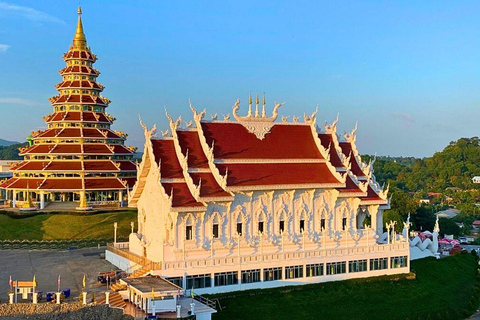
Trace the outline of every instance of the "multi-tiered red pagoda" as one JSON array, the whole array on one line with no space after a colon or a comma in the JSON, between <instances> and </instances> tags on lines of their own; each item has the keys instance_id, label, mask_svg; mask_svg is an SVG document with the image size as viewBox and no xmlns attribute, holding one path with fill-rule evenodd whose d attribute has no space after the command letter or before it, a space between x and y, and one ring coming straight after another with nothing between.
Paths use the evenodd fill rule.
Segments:
<instances>
[{"instance_id":1,"label":"multi-tiered red pagoda","mask_svg":"<svg viewBox=\"0 0 480 320\"><path fill-rule=\"evenodd\" d=\"M14 177L0 185L0 187L7 190L7 196L14 207L32 208L35 201L38 208L43 209L46 204L53 202L71 202L76 206L75 202L80 202L78 207L83 209L95 205L117 205L127 198L127 190L134 185L136 178L136 166L132 161L135 152L134 148L124 146L127 134L110 129L115 119L105 111L111 101L101 95L104 86L95 81L101 72L92 67L97 58L88 47L82 24L80 6L78 12L78 22L73 44L63 58L67 65L60 72L63 81L55 86L59 94L49 99L53 107L54 112L44 117L48 129L33 132L28 147L19 150L24 160L13 167Z\"/></svg>"}]
</instances>

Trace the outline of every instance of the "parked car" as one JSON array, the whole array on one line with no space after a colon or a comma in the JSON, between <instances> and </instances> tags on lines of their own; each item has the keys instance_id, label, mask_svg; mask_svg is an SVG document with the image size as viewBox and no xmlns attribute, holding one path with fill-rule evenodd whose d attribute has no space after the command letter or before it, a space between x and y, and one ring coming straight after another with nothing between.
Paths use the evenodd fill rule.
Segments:
<instances>
[{"instance_id":1,"label":"parked car","mask_svg":"<svg viewBox=\"0 0 480 320\"><path fill-rule=\"evenodd\" d=\"M468 244L467 238L465 237L459 237L458 240L459 240L461 244Z\"/></svg>"}]
</instances>

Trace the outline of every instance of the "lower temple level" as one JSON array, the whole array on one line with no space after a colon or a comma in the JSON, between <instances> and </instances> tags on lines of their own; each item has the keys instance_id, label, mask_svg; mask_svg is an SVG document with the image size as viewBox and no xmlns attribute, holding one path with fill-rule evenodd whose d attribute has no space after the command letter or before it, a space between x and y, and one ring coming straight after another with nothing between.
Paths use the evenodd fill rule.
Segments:
<instances>
[{"instance_id":1,"label":"lower temple level","mask_svg":"<svg viewBox=\"0 0 480 320\"><path fill-rule=\"evenodd\" d=\"M28 190L8 190L2 189L5 204L12 208L24 208L28 202L39 210L43 210L49 205L53 203L63 203L67 202L78 205L81 199L81 191L47 191L35 192ZM101 190L97 191L89 191L85 192L86 200L88 205L93 207L98 206L126 206L128 198L126 190Z\"/></svg>"},{"instance_id":2,"label":"lower temple level","mask_svg":"<svg viewBox=\"0 0 480 320\"><path fill-rule=\"evenodd\" d=\"M310 250L295 252L276 253L249 255L240 255L221 258L195 259L164 262L152 262L128 252L128 243L119 243L109 246L106 252L106 259L121 269L129 271L142 268L153 274L162 276L186 290L194 289L197 294L217 293L241 290L276 287L291 285L298 285L376 276L408 273L410 269L408 242L402 242L393 244L377 244L366 247L358 247L321 250Z\"/></svg>"}]
</instances>

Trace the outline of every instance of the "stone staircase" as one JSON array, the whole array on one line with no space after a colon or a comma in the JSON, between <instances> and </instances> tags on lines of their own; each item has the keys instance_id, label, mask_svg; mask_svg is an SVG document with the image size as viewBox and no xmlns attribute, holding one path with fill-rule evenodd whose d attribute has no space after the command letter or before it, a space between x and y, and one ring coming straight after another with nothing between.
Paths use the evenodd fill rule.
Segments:
<instances>
[{"instance_id":1,"label":"stone staircase","mask_svg":"<svg viewBox=\"0 0 480 320\"><path fill-rule=\"evenodd\" d=\"M109 303L111 307L124 308L126 307L126 303L123 299L121 295L117 292L111 292L109 296ZM104 305L106 301L106 298L104 294L103 296L98 299L97 301L97 305Z\"/></svg>"},{"instance_id":2,"label":"stone staircase","mask_svg":"<svg viewBox=\"0 0 480 320\"><path fill-rule=\"evenodd\" d=\"M132 273L126 278L134 278L141 277L147 274L150 270L150 266L146 265ZM110 286L110 290L114 291L112 292L117 292L122 290L126 290L127 286L119 281L116 282Z\"/></svg>"},{"instance_id":3,"label":"stone staircase","mask_svg":"<svg viewBox=\"0 0 480 320\"><path fill-rule=\"evenodd\" d=\"M69 211L75 211L75 208L79 205L78 202L51 202L47 204L44 210L47 211L62 211L60 212Z\"/></svg>"}]
</instances>

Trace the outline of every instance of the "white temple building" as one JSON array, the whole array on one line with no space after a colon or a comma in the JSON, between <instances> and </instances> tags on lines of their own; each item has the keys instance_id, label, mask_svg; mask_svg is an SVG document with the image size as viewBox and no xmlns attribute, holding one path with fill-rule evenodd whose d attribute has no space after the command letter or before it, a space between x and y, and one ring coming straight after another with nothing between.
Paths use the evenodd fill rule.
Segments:
<instances>
[{"instance_id":1,"label":"white temple building","mask_svg":"<svg viewBox=\"0 0 480 320\"><path fill-rule=\"evenodd\" d=\"M181 128L181 117L175 121L167 114L170 128L161 132L162 138L155 137L156 126L149 130L143 125L145 136L145 147L142 161L138 168L137 181L129 196L129 205L138 208L138 230L130 235L129 242L110 245L106 253L106 259L125 270L140 269L164 277L185 289L194 289L196 293L213 293L239 290L311 283L409 272L409 244L406 238L388 231L388 237L383 236L383 211L389 208L388 190L384 190L375 180L371 163L363 164L356 147L356 129L339 137L336 131L337 120L320 128L316 124L316 113L293 118L293 122L288 122L287 116L276 122L279 104L275 104L272 117L266 117L264 98L261 107L257 98L254 110L250 97L247 116L237 115L241 103L237 100L233 108L233 120L228 114L219 120L215 114L211 120L204 120L206 111L199 113L190 105L194 119L186 124L186 128Z\"/></svg>"}]
</instances>

